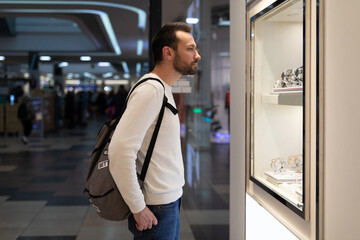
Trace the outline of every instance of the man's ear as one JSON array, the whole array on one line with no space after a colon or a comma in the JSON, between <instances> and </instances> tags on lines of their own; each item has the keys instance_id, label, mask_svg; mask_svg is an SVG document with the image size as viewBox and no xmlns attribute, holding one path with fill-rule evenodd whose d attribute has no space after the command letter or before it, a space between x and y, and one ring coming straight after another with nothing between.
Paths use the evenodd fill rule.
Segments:
<instances>
[{"instance_id":1,"label":"man's ear","mask_svg":"<svg viewBox=\"0 0 360 240\"><path fill-rule=\"evenodd\" d=\"M174 55L173 51L170 47L166 46L162 49L163 57L163 58L169 61L171 61L172 60Z\"/></svg>"}]
</instances>

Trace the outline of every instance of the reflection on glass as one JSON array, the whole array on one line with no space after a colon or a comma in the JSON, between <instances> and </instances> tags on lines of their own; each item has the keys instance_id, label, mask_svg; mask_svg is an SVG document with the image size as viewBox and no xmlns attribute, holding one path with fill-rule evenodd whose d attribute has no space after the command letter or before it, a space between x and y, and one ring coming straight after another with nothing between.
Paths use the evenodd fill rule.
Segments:
<instances>
[{"instance_id":1,"label":"reflection on glass","mask_svg":"<svg viewBox=\"0 0 360 240\"><path fill-rule=\"evenodd\" d=\"M198 183L199 183L200 179L200 155L198 151L190 144L188 142L186 149L187 149L186 166L186 178L187 182L190 187L195 188Z\"/></svg>"},{"instance_id":2,"label":"reflection on glass","mask_svg":"<svg viewBox=\"0 0 360 240\"><path fill-rule=\"evenodd\" d=\"M304 23L303 18L303 0L291 0L289 1L276 1L282 3L272 9L268 7L267 12L254 16L251 20L251 150L251 179L269 192L291 205L295 209L303 211L303 136L303 98L304 73L303 62L304 49L303 34Z\"/></svg>"}]
</instances>

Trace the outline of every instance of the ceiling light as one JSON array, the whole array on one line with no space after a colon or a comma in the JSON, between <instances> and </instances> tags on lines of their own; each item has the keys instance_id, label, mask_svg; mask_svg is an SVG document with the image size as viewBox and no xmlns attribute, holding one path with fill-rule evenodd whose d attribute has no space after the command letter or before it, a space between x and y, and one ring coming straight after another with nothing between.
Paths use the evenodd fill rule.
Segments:
<instances>
[{"instance_id":1,"label":"ceiling light","mask_svg":"<svg viewBox=\"0 0 360 240\"><path fill-rule=\"evenodd\" d=\"M63 67L67 67L69 65L68 62L62 62L57 65L62 68Z\"/></svg>"},{"instance_id":2,"label":"ceiling light","mask_svg":"<svg viewBox=\"0 0 360 240\"><path fill-rule=\"evenodd\" d=\"M130 78L130 74L128 73L124 73L123 76L125 79L129 79Z\"/></svg>"},{"instance_id":3,"label":"ceiling light","mask_svg":"<svg viewBox=\"0 0 360 240\"><path fill-rule=\"evenodd\" d=\"M55 1L51 0L53 1L29 1L25 3L28 4L38 5L42 4L61 5L65 4L74 5L78 5L80 4L85 5L102 6L118 8L123 9L130 11L132 11L138 14L138 27L144 30L145 30L146 24L147 15L145 11L139 8L123 4L113 3L104 2L98 1L83 1L85 2L77 1ZM1 1L0 4L25 4L24 1L20 1L13 0L9 1Z\"/></svg>"},{"instance_id":4,"label":"ceiling light","mask_svg":"<svg viewBox=\"0 0 360 240\"><path fill-rule=\"evenodd\" d=\"M199 19L197 18L186 18L186 23L191 24L197 24L199 21Z\"/></svg>"},{"instance_id":5,"label":"ceiling light","mask_svg":"<svg viewBox=\"0 0 360 240\"><path fill-rule=\"evenodd\" d=\"M105 84L108 85L125 85L129 84L129 80L105 80Z\"/></svg>"},{"instance_id":6,"label":"ceiling light","mask_svg":"<svg viewBox=\"0 0 360 240\"><path fill-rule=\"evenodd\" d=\"M81 81L79 80L67 80L64 82L68 85L80 85Z\"/></svg>"},{"instance_id":7,"label":"ceiling light","mask_svg":"<svg viewBox=\"0 0 360 240\"><path fill-rule=\"evenodd\" d=\"M230 21L228 20L220 20L218 23L219 26L229 26L230 25Z\"/></svg>"},{"instance_id":8,"label":"ceiling light","mask_svg":"<svg viewBox=\"0 0 360 240\"><path fill-rule=\"evenodd\" d=\"M105 28L108 34L110 40L113 46L114 50L117 55L120 55L121 53L120 47L119 47L117 39L113 29L112 26L111 22L109 18L108 14L104 13L105 12L100 12L99 14L101 18ZM94 9L93 11L95 11Z\"/></svg>"},{"instance_id":9,"label":"ceiling light","mask_svg":"<svg viewBox=\"0 0 360 240\"><path fill-rule=\"evenodd\" d=\"M77 1L30 1L26 2L22 1L13 0L11 1L0 1L0 4L8 4L9 2L12 4L25 4L38 5L42 4L59 5L65 4L74 5L79 5L79 4L111 7L123 9L134 12L138 14L138 27L143 30L145 30L147 18L147 15L145 11L136 7L131 6L123 4L112 3L108 3L99 1L83 1L85 2ZM110 40L113 46L114 50L117 55L121 55L121 51L119 46L111 23L108 15L104 12L96 10L81 9L61 10L55 10L51 9L50 11L61 12L59 11L66 12L79 12L94 13L100 16L101 19L108 34ZM45 11L49 12L50 9L25 9L33 12L36 11Z\"/></svg>"},{"instance_id":10,"label":"ceiling light","mask_svg":"<svg viewBox=\"0 0 360 240\"><path fill-rule=\"evenodd\" d=\"M122 61L122 65L125 73L129 73L129 69L127 63L124 61Z\"/></svg>"},{"instance_id":11,"label":"ceiling light","mask_svg":"<svg viewBox=\"0 0 360 240\"><path fill-rule=\"evenodd\" d=\"M40 60L43 61L50 61L51 59L51 57L49 56L40 56Z\"/></svg>"},{"instance_id":12,"label":"ceiling light","mask_svg":"<svg viewBox=\"0 0 360 240\"><path fill-rule=\"evenodd\" d=\"M92 74L88 72L85 72L84 71L83 76L91 79L96 79L96 77Z\"/></svg>"},{"instance_id":13,"label":"ceiling light","mask_svg":"<svg viewBox=\"0 0 360 240\"><path fill-rule=\"evenodd\" d=\"M143 49L143 40L139 39L137 42L137 55L140 56L142 55Z\"/></svg>"},{"instance_id":14,"label":"ceiling light","mask_svg":"<svg viewBox=\"0 0 360 240\"><path fill-rule=\"evenodd\" d=\"M112 65L108 62L98 62L97 66L98 65L100 67L109 67Z\"/></svg>"},{"instance_id":15,"label":"ceiling light","mask_svg":"<svg viewBox=\"0 0 360 240\"><path fill-rule=\"evenodd\" d=\"M136 66L136 77L139 77L141 72L141 63L137 63Z\"/></svg>"},{"instance_id":16,"label":"ceiling light","mask_svg":"<svg viewBox=\"0 0 360 240\"><path fill-rule=\"evenodd\" d=\"M107 72L109 73L105 73L101 76L104 78L108 78L113 76L113 73L111 72Z\"/></svg>"},{"instance_id":17,"label":"ceiling light","mask_svg":"<svg viewBox=\"0 0 360 240\"><path fill-rule=\"evenodd\" d=\"M5 56L0 56L0 61L4 61L5 60Z\"/></svg>"},{"instance_id":18,"label":"ceiling light","mask_svg":"<svg viewBox=\"0 0 360 240\"><path fill-rule=\"evenodd\" d=\"M82 61L91 61L91 57L89 56L81 56L80 59Z\"/></svg>"}]
</instances>

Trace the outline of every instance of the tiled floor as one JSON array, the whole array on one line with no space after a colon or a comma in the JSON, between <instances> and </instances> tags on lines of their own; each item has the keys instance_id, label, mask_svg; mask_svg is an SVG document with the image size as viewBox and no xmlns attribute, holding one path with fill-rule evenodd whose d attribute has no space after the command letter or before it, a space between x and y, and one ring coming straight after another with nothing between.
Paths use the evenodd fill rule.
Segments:
<instances>
[{"instance_id":1,"label":"tiled floor","mask_svg":"<svg viewBox=\"0 0 360 240\"><path fill-rule=\"evenodd\" d=\"M32 138L29 145L23 145L16 136L0 136L0 240L7 240L108 240L119 239L124 240L133 239L127 229L127 222L112 222L101 219L89 204L87 198L82 194L89 163L89 159L96 135L101 123L91 121L87 127L76 127L72 130L64 129L56 133L48 133L42 138ZM188 156L184 143L184 159L187 183L184 189L181 216L181 240L210 240L214 239L225 240L229 238L229 144L213 144L210 151L200 151Z\"/></svg>"}]
</instances>

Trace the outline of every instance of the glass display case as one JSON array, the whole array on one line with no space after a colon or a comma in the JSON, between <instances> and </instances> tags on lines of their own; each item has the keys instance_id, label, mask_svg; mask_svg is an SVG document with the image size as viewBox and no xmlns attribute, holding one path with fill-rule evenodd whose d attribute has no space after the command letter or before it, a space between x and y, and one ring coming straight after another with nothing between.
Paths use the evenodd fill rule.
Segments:
<instances>
[{"instance_id":1,"label":"glass display case","mask_svg":"<svg viewBox=\"0 0 360 240\"><path fill-rule=\"evenodd\" d=\"M305 117L306 113L305 94L305 86L306 82L305 75L305 0L277 0L250 18L249 65L250 75L248 79L248 129L248 138L249 180L270 194L291 209L300 216L304 217L304 197L307 192L305 185L306 178L304 165L305 161Z\"/></svg>"}]
</instances>

